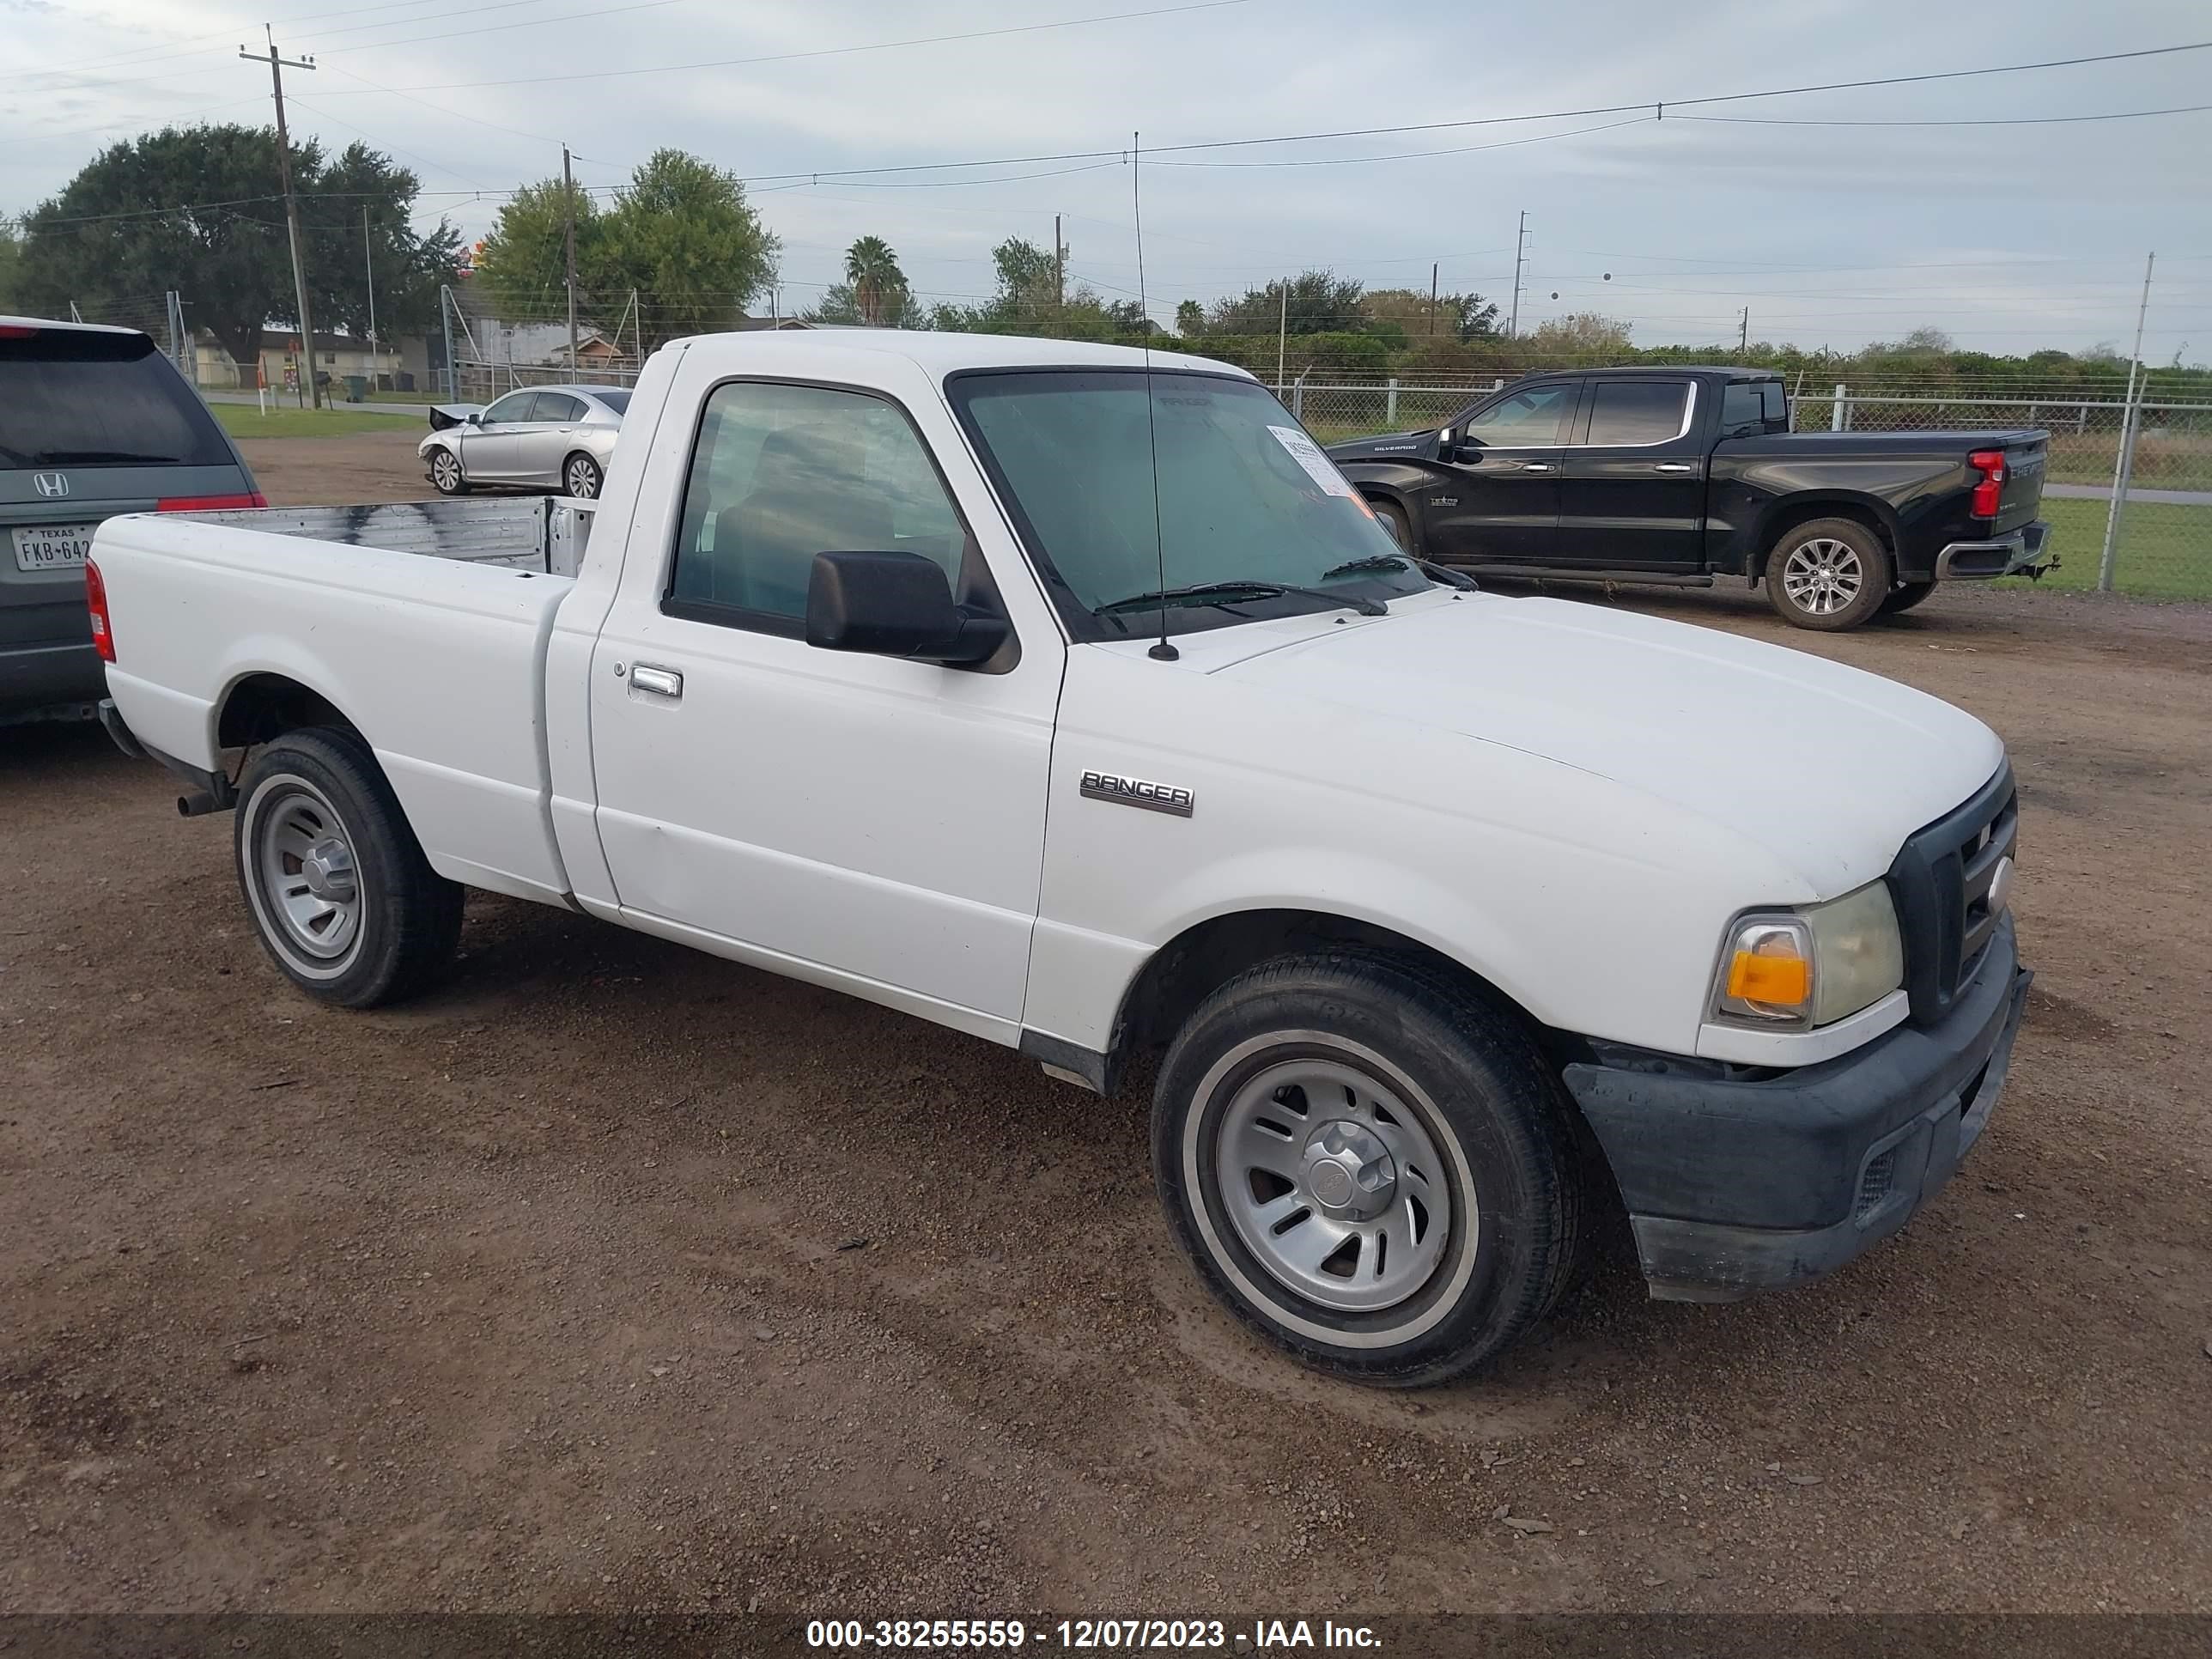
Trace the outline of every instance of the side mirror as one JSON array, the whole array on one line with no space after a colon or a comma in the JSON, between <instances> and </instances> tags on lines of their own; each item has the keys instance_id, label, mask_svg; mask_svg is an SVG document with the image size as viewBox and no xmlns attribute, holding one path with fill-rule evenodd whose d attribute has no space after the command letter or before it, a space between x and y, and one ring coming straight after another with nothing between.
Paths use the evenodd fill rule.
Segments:
<instances>
[{"instance_id":1,"label":"side mirror","mask_svg":"<svg viewBox=\"0 0 2212 1659\"><path fill-rule=\"evenodd\" d=\"M472 425L483 425L483 414L481 410L472 410L464 417L465 423Z\"/></svg>"},{"instance_id":2,"label":"side mirror","mask_svg":"<svg viewBox=\"0 0 2212 1659\"><path fill-rule=\"evenodd\" d=\"M811 647L954 665L981 664L995 653L1008 635L1004 619L967 611L956 604L944 572L935 562L920 555L904 551L827 551L816 554L811 567L805 637Z\"/></svg>"}]
</instances>

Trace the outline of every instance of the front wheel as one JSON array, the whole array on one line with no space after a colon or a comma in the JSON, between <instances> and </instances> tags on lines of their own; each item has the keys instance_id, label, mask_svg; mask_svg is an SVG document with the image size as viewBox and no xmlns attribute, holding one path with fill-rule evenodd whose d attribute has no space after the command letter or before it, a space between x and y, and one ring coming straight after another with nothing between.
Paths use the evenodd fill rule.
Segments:
<instances>
[{"instance_id":1,"label":"front wheel","mask_svg":"<svg viewBox=\"0 0 2212 1659\"><path fill-rule=\"evenodd\" d=\"M441 448L432 452L429 471L431 481L441 495L457 495L465 491L468 486L459 458L450 450Z\"/></svg>"},{"instance_id":2,"label":"front wheel","mask_svg":"<svg viewBox=\"0 0 2212 1659\"><path fill-rule=\"evenodd\" d=\"M268 745L246 768L238 787L234 849L240 883L260 941L276 965L295 985L320 1000L356 1009L397 1000L423 988L448 965L457 943L463 910L463 889L434 872L367 744L349 729L322 727L293 731Z\"/></svg>"},{"instance_id":3,"label":"front wheel","mask_svg":"<svg viewBox=\"0 0 2212 1659\"><path fill-rule=\"evenodd\" d=\"M1316 1368L1358 1382L1401 1387L1434 1383L1490 1359L1542 1318L1566 1285L1583 1248L1583 1188L1562 1085L1512 1017L1395 960L1355 957L1293 957L1261 965L1222 987L1190 1018L1163 1063L1152 1119L1158 1192L1177 1242L1210 1289L1249 1327Z\"/></svg>"},{"instance_id":4,"label":"front wheel","mask_svg":"<svg viewBox=\"0 0 2212 1659\"><path fill-rule=\"evenodd\" d=\"M566 494L571 497L589 500L597 499L604 480L599 467L592 457L580 453L570 456L565 464L563 479Z\"/></svg>"},{"instance_id":5,"label":"front wheel","mask_svg":"<svg viewBox=\"0 0 2212 1659\"><path fill-rule=\"evenodd\" d=\"M1875 532L1855 520L1833 518L1811 520L1787 530L1770 552L1765 576L1769 600L1778 614L1794 626L1820 631L1838 631L1860 626L1877 613L1891 587L1892 567L1888 553Z\"/></svg>"}]
</instances>

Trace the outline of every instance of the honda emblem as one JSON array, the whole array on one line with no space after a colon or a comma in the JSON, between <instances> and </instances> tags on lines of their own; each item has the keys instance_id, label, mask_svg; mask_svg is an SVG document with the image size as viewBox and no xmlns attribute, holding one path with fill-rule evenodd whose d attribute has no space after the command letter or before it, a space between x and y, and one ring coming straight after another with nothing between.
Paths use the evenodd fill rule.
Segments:
<instances>
[{"instance_id":1,"label":"honda emblem","mask_svg":"<svg viewBox=\"0 0 2212 1659\"><path fill-rule=\"evenodd\" d=\"M66 496L70 491L69 482L65 474L59 472L33 474L34 488L41 497L52 499Z\"/></svg>"}]
</instances>

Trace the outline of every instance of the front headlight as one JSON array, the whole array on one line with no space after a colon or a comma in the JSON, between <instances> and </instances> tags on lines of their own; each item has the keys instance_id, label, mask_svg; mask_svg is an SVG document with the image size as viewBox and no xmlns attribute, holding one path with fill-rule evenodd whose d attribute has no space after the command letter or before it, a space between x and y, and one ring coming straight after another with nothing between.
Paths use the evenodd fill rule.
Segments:
<instances>
[{"instance_id":1,"label":"front headlight","mask_svg":"<svg viewBox=\"0 0 2212 1659\"><path fill-rule=\"evenodd\" d=\"M1902 942L1893 904L1885 884L1878 881L1839 899L1795 911L1747 915L1734 924L1724 943L1711 1006L1713 1018L1771 1029L1807 1029L1832 1023L1873 1004L1902 986Z\"/></svg>"}]
</instances>

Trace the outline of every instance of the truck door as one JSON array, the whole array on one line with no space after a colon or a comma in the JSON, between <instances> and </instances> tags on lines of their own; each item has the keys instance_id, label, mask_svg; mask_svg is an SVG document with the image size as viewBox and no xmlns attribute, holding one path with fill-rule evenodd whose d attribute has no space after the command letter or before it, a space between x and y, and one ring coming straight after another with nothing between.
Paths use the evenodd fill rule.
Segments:
<instances>
[{"instance_id":1,"label":"truck door","mask_svg":"<svg viewBox=\"0 0 2212 1659\"><path fill-rule=\"evenodd\" d=\"M1426 550L1439 560L1473 566L1548 562L1554 550L1559 510L1559 473L1565 439L1576 410L1578 384L1571 380L1510 390L1473 410L1440 434L1439 458L1445 474L1419 504L1426 529Z\"/></svg>"},{"instance_id":2,"label":"truck door","mask_svg":"<svg viewBox=\"0 0 2212 1659\"><path fill-rule=\"evenodd\" d=\"M1697 407L1698 386L1687 380L1593 378L1561 469L1557 562L1563 568L1578 567L1686 574L1701 569L1709 422Z\"/></svg>"},{"instance_id":3,"label":"truck door","mask_svg":"<svg viewBox=\"0 0 2212 1659\"><path fill-rule=\"evenodd\" d=\"M809 647L803 636L809 572L818 550L908 550L937 561L963 599L993 582L971 525L1012 545L940 401L918 380L909 404L854 388L726 379L691 359L678 368L641 485L622 580L593 653L589 702L599 832L622 912L636 925L1012 1042L1018 1033L1040 881L1049 753L1064 647L1032 589L1028 615L1009 601L1022 653L1010 671L993 672ZM933 447L909 408L943 428ZM932 457L956 468L964 500Z\"/></svg>"}]
</instances>

